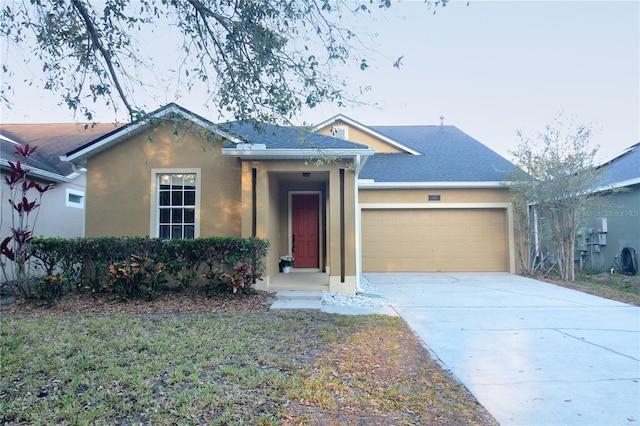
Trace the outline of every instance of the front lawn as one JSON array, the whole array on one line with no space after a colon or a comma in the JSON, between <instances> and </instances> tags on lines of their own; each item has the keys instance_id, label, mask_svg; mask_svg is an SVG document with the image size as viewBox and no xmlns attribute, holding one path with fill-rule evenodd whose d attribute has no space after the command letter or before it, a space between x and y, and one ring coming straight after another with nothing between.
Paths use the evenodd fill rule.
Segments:
<instances>
[{"instance_id":1,"label":"front lawn","mask_svg":"<svg viewBox=\"0 0 640 426\"><path fill-rule=\"evenodd\" d=\"M404 322L398 318L375 316L348 317L308 311L168 314L54 315L27 316L4 313L1 319L0 424L176 424L263 425L316 424L320 425L497 424L462 386L439 368Z\"/></svg>"}]
</instances>

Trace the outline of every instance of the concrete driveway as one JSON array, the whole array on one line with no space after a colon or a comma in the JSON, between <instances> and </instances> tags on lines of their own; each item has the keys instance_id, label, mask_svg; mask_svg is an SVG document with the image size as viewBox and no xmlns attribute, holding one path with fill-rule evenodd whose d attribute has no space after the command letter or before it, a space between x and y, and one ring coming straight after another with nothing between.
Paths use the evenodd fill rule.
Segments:
<instances>
[{"instance_id":1,"label":"concrete driveway","mask_svg":"<svg viewBox=\"0 0 640 426\"><path fill-rule=\"evenodd\" d=\"M364 276L387 298L398 313L420 337L433 355L465 385L501 425L640 425L640 308L507 273L368 273Z\"/></svg>"}]
</instances>

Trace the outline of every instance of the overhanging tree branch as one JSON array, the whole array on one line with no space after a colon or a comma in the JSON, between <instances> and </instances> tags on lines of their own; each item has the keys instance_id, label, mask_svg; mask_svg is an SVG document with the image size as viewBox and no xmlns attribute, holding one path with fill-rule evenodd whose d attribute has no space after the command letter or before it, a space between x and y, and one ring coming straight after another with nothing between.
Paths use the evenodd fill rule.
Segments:
<instances>
[{"instance_id":1,"label":"overhanging tree branch","mask_svg":"<svg viewBox=\"0 0 640 426\"><path fill-rule=\"evenodd\" d=\"M256 1L218 0L103 0L99 7L90 0L50 0L46 2L4 2L0 8L0 33L8 44L17 45L20 51L30 50L32 56L40 61L44 74L45 88L60 93L70 108L83 110L86 117L91 119L92 115L85 103L90 93L95 103L101 98L116 110L123 106L133 120L142 110L135 101L136 93L149 85L147 76L133 75L137 65L152 63L131 47L157 26L182 35L183 46L167 44L167 56L174 55L187 76L186 90L203 84L219 114L239 119L252 119L260 121L288 121L305 106L313 107L324 102L344 103L345 79L336 65L351 63L354 68L366 68L367 62L360 52L368 50L354 32L344 26L343 15L358 13L364 18L372 7L388 8L392 4L387 0L282 0ZM170 66L162 80L177 79L176 96L183 90L180 73L166 76L174 70ZM16 55L4 55L3 66L8 77ZM9 91L3 86L0 97L9 103ZM427 1L425 9L441 3ZM163 94L167 87L157 87ZM169 26L170 19L177 25Z\"/></svg>"},{"instance_id":2,"label":"overhanging tree branch","mask_svg":"<svg viewBox=\"0 0 640 426\"><path fill-rule=\"evenodd\" d=\"M97 49L98 51L104 59L111 79L118 93L120 98L127 110L132 121L134 120L137 112L135 108L129 103L128 98L123 89L120 83L119 77L114 68L112 53L102 45L101 39L97 29L83 3L79 0L72 0L73 7L78 11L84 22L88 33L92 42L89 48L93 50Z\"/></svg>"}]
</instances>

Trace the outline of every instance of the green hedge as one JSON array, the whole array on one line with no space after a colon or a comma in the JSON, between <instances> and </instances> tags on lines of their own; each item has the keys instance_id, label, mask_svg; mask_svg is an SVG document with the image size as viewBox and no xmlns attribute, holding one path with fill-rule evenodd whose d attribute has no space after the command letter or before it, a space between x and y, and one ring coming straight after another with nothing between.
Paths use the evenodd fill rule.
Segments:
<instances>
[{"instance_id":1,"label":"green hedge","mask_svg":"<svg viewBox=\"0 0 640 426\"><path fill-rule=\"evenodd\" d=\"M172 278L171 282L183 287L203 277L207 280L225 274L233 274L239 263L245 266L248 280L243 289L248 290L261 275L264 269L262 259L267 255L269 247L268 241L255 238L219 237L169 240L153 238L130 237L126 238L103 237L70 239L52 238L34 238L30 244L30 250L34 259L33 265L41 270L43 276L63 276L66 288L70 290L80 290L87 289L98 293L112 288L113 274L110 274L110 267L117 265L130 264L132 257L147 259L155 264L163 264L162 273Z\"/></svg>"}]
</instances>

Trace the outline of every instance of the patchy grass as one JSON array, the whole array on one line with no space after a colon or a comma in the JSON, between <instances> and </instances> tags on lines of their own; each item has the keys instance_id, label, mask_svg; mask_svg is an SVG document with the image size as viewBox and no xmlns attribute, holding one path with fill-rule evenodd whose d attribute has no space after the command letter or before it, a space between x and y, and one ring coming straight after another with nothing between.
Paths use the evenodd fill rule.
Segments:
<instances>
[{"instance_id":1,"label":"patchy grass","mask_svg":"<svg viewBox=\"0 0 640 426\"><path fill-rule=\"evenodd\" d=\"M594 274L578 273L576 277L576 281L573 283L556 280L547 280L556 284L613 300L619 301L637 306L640 306L640 275L628 275L603 273Z\"/></svg>"},{"instance_id":2,"label":"patchy grass","mask_svg":"<svg viewBox=\"0 0 640 426\"><path fill-rule=\"evenodd\" d=\"M57 315L26 316L2 313L0 334L0 424L248 424L252 425L335 424L399 425L406 424L497 424L461 385L442 371L401 319L379 316L347 317L316 312L278 312L136 315L130 314L61 316Z\"/></svg>"}]
</instances>

